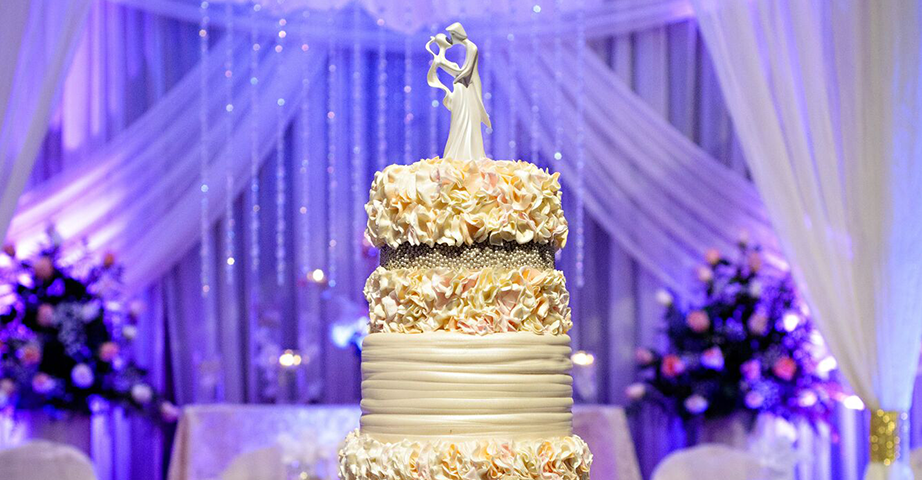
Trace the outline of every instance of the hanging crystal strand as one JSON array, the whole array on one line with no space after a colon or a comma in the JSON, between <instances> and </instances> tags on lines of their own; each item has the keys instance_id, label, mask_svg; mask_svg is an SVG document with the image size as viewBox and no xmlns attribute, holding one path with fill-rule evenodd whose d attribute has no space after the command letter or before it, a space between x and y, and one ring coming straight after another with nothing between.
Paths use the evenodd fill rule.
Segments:
<instances>
[{"instance_id":1,"label":"hanging crystal strand","mask_svg":"<svg viewBox=\"0 0 922 480\"><path fill-rule=\"evenodd\" d=\"M260 3L255 3L250 13L250 41L251 45L249 71L250 75L249 86L250 113L249 117L250 141L250 188L249 223L250 245L249 251L251 279L253 286L258 285L259 281L260 255L260 198L259 171L258 134L259 103L258 98L258 71L259 53L261 46L258 40L257 15L261 8ZM259 291L256 287L252 291Z\"/></svg>"},{"instance_id":2,"label":"hanging crystal strand","mask_svg":"<svg viewBox=\"0 0 922 480\"><path fill-rule=\"evenodd\" d=\"M404 59L403 98L404 120L404 164L409 164L413 161L411 153L411 128L414 116L412 112L411 94L412 90L411 79L412 81L412 50L411 35L405 35L404 40ZM406 4L406 15L409 19L412 12L412 2L407 1Z\"/></svg>"},{"instance_id":3,"label":"hanging crystal strand","mask_svg":"<svg viewBox=\"0 0 922 480\"><path fill-rule=\"evenodd\" d=\"M562 77L563 50L562 47L562 0L555 0L554 51L554 63L555 67L554 76L554 112L553 116L554 120L554 160L562 160L563 156L563 126L560 120L562 113Z\"/></svg>"},{"instance_id":4,"label":"hanging crystal strand","mask_svg":"<svg viewBox=\"0 0 922 480\"><path fill-rule=\"evenodd\" d=\"M276 247L275 251L276 269L276 282L279 287L284 286L286 282L287 249L286 244L287 221L286 216L287 207L286 176L286 161L285 124L283 110L286 99L281 97L277 99L276 118L276 168L275 172L276 188ZM278 22L278 31L274 50L277 55L281 55L284 48L284 40L287 35L286 25L288 21L284 18L280 18ZM278 0L279 6L282 0Z\"/></svg>"},{"instance_id":5,"label":"hanging crystal strand","mask_svg":"<svg viewBox=\"0 0 922 480\"><path fill-rule=\"evenodd\" d=\"M364 66L362 49L359 41L361 13L359 6L353 6L353 34L354 41L352 47L352 93L351 97L352 113L352 145L351 168L351 192L353 201L352 228L352 234L354 258L360 258L363 252L363 235L365 223L364 201L363 194L363 172L362 127L363 123L362 108L364 104L364 92L361 75Z\"/></svg>"},{"instance_id":6,"label":"hanging crystal strand","mask_svg":"<svg viewBox=\"0 0 922 480\"><path fill-rule=\"evenodd\" d=\"M584 206L585 192L585 179L584 175L585 165L585 72L585 16L584 0L579 0L577 15L577 145L577 170L576 225L576 281L578 289L584 286L585 230L585 210Z\"/></svg>"},{"instance_id":7,"label":"hanging crystal strand","mask_svg":"<svg viewBox=\"0 0 922 480\"><path fill-rule=\"evenodd\" d=\"M233 40L235 32L233 4L228 1L225 5L225 12L227 19L226 27L225 69L225 113L224 118L225 140L227 144L231 143L233 132L233 116L234 106L233 101L234 69ZM225 181L226 185L225 206L225 280L227 285L234 285L235 248L236 236L235 229L234 198L231 193L234 189L234 174L228 161L225 172Z\"/></svg>"},{"instance_id":8,"label":"hanging crystal strand","mask_svg":"<svg viewBox=\"0 0 922 480\"><path fill-rule=\"evenodd\" d=\"M539 121L539 115L537 75L529 75L530 79L529 85L530 95L530 111L531 115L529 133L529 138L530 154L529 161L539 163L539 147L538 143ZM538 62L538 44L537 29L538 17L542 10L540 4L533 5L529 24L530 50L530 62L534 67Z\"/></svg>"},{"instance_id":9,"label":"hanging crystal strand","mask_svg":"<svg viewBox=\"0 0 922 480\"><path fill-rule=\"evenodd\" d=\"M201 268L200 278L201 284L201 293L205 303L206 315L210 318L211 312L208 301L210 290L210 247L211 241L209 215L209 186L208 163L209 152L208 145L209 138L208 131L207 105L208 95L209 31L208 1L203 1L200 5L200 24L199 37L201 74L200 79L200 138L199 142L201 206L200 218L201 238L200 252Z\"/></svg>"},{"instance_id":10,"label":"hanging crystal strand","mask_svg":"<svg viewBox=\"0 0 922 480\"><path fill-rule=\"evenodd\" d=\"M328 286L331 288L335 287L337 279L337 241L335 237L336 231L334 219L338 217L340 207L337 203L338 195L338 183L336 177L336 143L337 137L335 103L338 97L335 93L336 89L339 85L335 77L337 68L336 59L337 53L332 35L329 40L328 48L327 119L328 124L327 133L327 143L328 147L327 156L328 192L327 196L328 212L329 237L328 241L327 270ZM332 32L334 25L334 17L332 13L329 18L329 27Z\"/></svg>"},{"instance_id":11,"label":"hanging crystal strand","mask_svg":"<svg viewBox=\"0 0 922 480\"><path fill-rule=\"evenodd\" d=\"M310 158L308 145L310 140L308 94L309 90L308 65L307 59L310 48L307 35L307 29L305 25L301 25L301 49L303 58L300 63L302 75L301 90L299 133L300 141L300 166L299 171L301 191L299 193L300 203L299 207L300 231L299 242L301 263L298 276L305 279L310 269L309 252L310 224L308 212L309 190L309 179L308 174L310 166ZM306 9L303 14L305 24L310 14Z\"/></svg>"},{"instance_id":12,"label":"hanging crystal strand","mask_svg":"<svg viewBox=\"0 0 922 480\"><path fill-rule=\"evenodd\" d=\"M380 15L381 15L377 20L378 47L376 68L377 106L377 121L376 134L377 140L376 163L376 170L381 172L387 164L387 118L386 114L387 104L387 74L386 70L387 64L385 38L385 22L383 18L383 6Z\"/></svg>"}]
</instances>

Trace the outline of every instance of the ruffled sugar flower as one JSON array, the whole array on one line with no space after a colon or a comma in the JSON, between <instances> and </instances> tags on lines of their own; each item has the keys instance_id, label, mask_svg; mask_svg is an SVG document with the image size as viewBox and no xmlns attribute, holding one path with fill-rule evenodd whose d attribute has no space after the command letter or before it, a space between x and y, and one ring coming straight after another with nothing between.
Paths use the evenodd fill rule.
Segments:
<instances>
[{"instance_id":1,"label":"ruffled sugar flower","mask_svg":"<svg viewBox=\"0 0 922 480\"><path fill-rule=\"evenodd\" d=\"M702 310L696 310L689 313L686 319L687 324L691 330L697 333L704 333L711 327L711 323L707 313Z\"/></svg>"},{"instance_id":2,"label":"ruffled sugar flower","mask_svg":"<svg viewBox=\"0 0 922 480\"><path fill-rule=\"evenodd\" d=\"M684 361L678 355L670 354L663 357L661 368L661 372L667 377L675 377L684 373L686 367Z\"/></svg>"},{"instance_id":3,"label":"ruffled sugar flower","mask_svg":"<svg viewBox=\"0 0 922 480\"><path fill-rule=\"evenodd\" d=\"M516 269L491 268L475 270L421 269L405 269L389 270L378 267L367 280L364 293L369 305L370 332L419 333L443 330L476 335L507 332L526 331L538 334L565 334L572 325L570 316L569 297L563 275L560 271L548 271L527 267Z\"/></svg>"},{"instance_id":4,"label":"ruffled sugar flower","mask_svg":"<svg viewBox=\"0 0 922 480\"><path fill-rule=\"evenodd\" d=\"M420 161L410 165L392 165L375 175L366 209L368 219L366 237L373 246L397 247L403 242L433 246L438 244L454 246L485 242L496 244L507 242L525 243L529 242L550 243L560 248L565 245L568 232L567 224L563 215L558 174L551 174L529 163L520 161L496 161L488 159L469 161L434 158Z\"/></svg>"}]
</instances>

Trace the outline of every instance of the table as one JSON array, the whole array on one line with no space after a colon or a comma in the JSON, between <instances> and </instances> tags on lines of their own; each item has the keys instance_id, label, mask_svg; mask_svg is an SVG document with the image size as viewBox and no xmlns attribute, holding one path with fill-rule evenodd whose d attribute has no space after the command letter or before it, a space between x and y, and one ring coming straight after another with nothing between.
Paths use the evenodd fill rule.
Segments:
<instances>
[{"instance_id":1,"label":"table","mask_svg":"<svg viewBox=\"0 0 922 480\"><path fill-rule=\"evenodd\" d=\"M296 406L215 404L186 406L178 426L168 480L283 480L310 465L312 478L336 479L337 447L348 432L357 427L361 412L357 405L333 406ZM588 443L595 457L591 475L593 480L641 480L636 454L623 408L614 406L580 405L574 407L574 431Z\"/></svg>"}]
</instances>

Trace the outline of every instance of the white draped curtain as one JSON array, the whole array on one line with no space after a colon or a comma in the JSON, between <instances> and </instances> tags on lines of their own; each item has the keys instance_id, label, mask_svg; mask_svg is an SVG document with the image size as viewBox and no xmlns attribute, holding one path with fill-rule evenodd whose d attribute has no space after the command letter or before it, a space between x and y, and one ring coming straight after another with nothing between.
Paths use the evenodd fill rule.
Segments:
<instances>
[{"instance_id":1,"label":"white draped curtain","mask_svg":"<svg viewBox=\"0 0 922 480\"><path fill-rule=\"evenodd\" d=\"M20 196L32 171L36 156L48 128L50 115L72 56L76 40L82 31L90 4L90 0L77 0L61 3L54 0L9 0L4 2L0 14L0 80L0 238L4 237Z\"/></svg>"},{"instance_id":2,"label":"white draped curtain","mask_svg":"<svg viewBox=\"0 0 922 480\"><path fill-rule=\"evenodd\" d=\"M909 410L922 337L922 200L922 119L920 61L922 42L918 2L909 1L694 0L707 47L713 55L723 90L755 181L802 290L806 293L814 316L850 384L871 409L904 412ZM901 462L870 464L865 479L912 479L904 450Z\"/></svg>"}]
</instances>

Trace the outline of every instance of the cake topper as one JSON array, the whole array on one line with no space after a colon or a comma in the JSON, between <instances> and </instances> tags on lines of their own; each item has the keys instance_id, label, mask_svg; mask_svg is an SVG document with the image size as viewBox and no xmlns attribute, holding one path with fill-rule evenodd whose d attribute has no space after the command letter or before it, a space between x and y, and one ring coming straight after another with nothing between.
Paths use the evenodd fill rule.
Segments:
<instances>
[{"instance_id":1,"label":"cake topper","mask_svg":"<svg viewBox=\"0 0 922 480\"><path fill-rule=\"evenodd\" d=\"M478 160L486 157L480 123L491 127L490 119L485 109L482 98L482 87L478 69L479 64L478 47L468 37L462 25L456 22L445 29L450 36L440 33L430 38L426 45L426 49L433 57L427 76L427 82L432 87L444 91L443 105L451 112L450 131L443 155L444 158ZM461 66L447 59L446 51L456 45L462 45L465 50L464 62ZM440 68L445 71L454 78L451 89L443 84L437 75ZM431 47L434 42L438 48L438 52L433 52Z\"/></svg>"}]
</instances>

